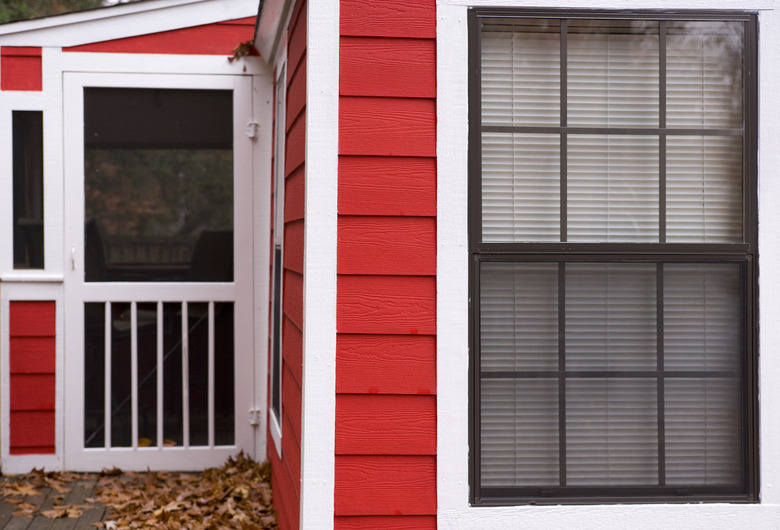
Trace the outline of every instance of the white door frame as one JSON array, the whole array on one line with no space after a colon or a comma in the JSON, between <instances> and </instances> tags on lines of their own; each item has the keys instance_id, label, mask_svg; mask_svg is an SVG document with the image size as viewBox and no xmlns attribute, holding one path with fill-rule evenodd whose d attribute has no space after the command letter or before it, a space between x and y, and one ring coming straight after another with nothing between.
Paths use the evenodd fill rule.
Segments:
<instances>
[{"instance_id":1,"label":"white door frame","mask_svg":"<svg viewBox=\"0 0 780 530\"><path fill-rule=\"evenodd\" d=\"M64 299L65 354L64 401L64 468L94 472L113 465L128 470L158 469L195 470L220 464L240 450L262 459L265 455L254 455L255 436L263 436L247 420L246 412L255 406L253 338L253 228L252 215L253 183L253 143L245 131L247 117L252 117L252 75L188 75L93 73L65 72L63 76L65 217L64 230ZM233 91L234 187L234 282L227 283L84 283L84 116L83 89L88 86L103 87L181 89L220 89ZM115 301L184 302L229 301L234 303L235 445L210 447L136 447L137 439L130 448L84 448L84 301Z\"/></svg>"}]
</instances>

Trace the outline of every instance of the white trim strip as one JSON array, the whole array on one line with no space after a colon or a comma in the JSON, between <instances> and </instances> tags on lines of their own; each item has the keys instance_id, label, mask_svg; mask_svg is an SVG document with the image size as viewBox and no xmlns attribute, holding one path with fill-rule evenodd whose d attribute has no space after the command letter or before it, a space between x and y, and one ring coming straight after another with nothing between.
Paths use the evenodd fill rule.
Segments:
<instances>
[{"instance_id":1,"label":"white trim strip","mask_svg":"<svg viewBox=\"0 0 780 530\"><path fill-rule=\"evenodd\" d=\"M308 2L307 38L306 164L303 320L303 370L300 527L306 528L331 529L334 524L336 310L337 287L336 282L337 220L339 71L334 65L339 65L339 0L313 0Z\"/></svg>"},{"instance_id":2,"label":"white trim strip","mask_svg":"<svg viewBox=\"0 0 780 530\"><path fill-rule=\"evenodd\" d=\"M189 397L189 327L188 302L182 302L181 321L181 328L182 338L181 342L182 354L181 360L182 364L182 427L183 431L182 436L182 446L189 449L190 443L190 420Z\"/></svg>"}]
</instances>

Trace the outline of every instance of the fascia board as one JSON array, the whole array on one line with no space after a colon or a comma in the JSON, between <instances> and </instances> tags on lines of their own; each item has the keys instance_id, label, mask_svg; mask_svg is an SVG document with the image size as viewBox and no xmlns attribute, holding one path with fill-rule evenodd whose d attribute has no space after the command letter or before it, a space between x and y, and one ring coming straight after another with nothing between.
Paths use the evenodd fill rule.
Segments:
<instances>
[{"instance_id":1,"label":"fascia board","mask_svg":"<svg viewBox=\"0 0 780 530\"><path fill-rule=\"evenodd\" d=\"M0 25L0 46L60 46L64 47L174 30L186 27L208 24L218 21L249 17L257 14L259 0L150 0L142 2L125 4L88 11Z\"/></svg>"},{"instance_id":2,"label":"fascia board","mask_svg":"<svg viewBox=\"0 0 780 530\"><path fill-rule=\"evenodd\" d=\"M262 0L255 32L254 45L262 57L269 61L276 56L276 52L279 45L283 40L283 32L285 31L294 3L292 0Z\"/></svg>"}]
</instances>

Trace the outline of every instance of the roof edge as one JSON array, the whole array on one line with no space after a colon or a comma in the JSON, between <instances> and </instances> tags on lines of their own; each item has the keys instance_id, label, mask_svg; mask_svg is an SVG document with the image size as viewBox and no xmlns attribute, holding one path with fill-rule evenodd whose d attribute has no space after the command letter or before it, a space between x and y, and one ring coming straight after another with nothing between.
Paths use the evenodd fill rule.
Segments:
<instances>
[{"instance_id":1,"label":"roof edge","mask_svg":"<svg viewBox=\"0 0 780 530\"><path fill-rule=\"evenodd\" d=\"M256 16L258 9L258 0L144 0L144 1L118 5L97 9L9 23L0 26L0 46L71 46L173 30L226 20Z\"/></svg>"}]
</instances>

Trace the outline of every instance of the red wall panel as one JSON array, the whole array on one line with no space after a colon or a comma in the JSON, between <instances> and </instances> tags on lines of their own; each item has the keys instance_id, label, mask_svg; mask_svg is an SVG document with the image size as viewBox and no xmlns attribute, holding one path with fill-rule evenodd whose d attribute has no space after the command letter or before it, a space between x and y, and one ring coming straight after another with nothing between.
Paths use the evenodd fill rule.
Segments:
<instances>
[{"instance_id":1,"label":"red wall panel","mask_svg":"<svg viewBox=\"0 0 780 530\"><path fill-rule=\"evenodd\" d=\"M436 98L436 72L435 68L436 56L435 41L431 39L409 39L365 37L342 37L340 41L340 96L365 96L419 98Z\"/></svg>"},{"instance_id":2,"label":"red wall panel","mask_svg":"<svg viewBox=\"0 0 780 530\"><path fill-rule=\"evenodd\" d=\"M409 335L399 335L339 334L337 338L337 360L336 391L340 394L350 393L367 394L410 394L431 395L436 393L436 340L435 336Z\"/></svg>"},{"instance_id":3,"label":"red wall panel","mask_svg":"<svg viewBox=\"0 0 780 530\"><path fill-rule=\"evenodd\" d=\"M269 435L268 456L272 463L274 498L280 530L297 529L299 525L301 466L301 450L302 378L303 268L305 191L306 72L306 0L299 0L294 6L287 32L287 63L285 145L284 248L284 283L283 304L284 314L282 348L283 365L282 378L282 457L278 455L273 441Z\"/></svg>"},{"instance_id":4,"label":"red wall panel","mask_svg":"<svg viewBox=\"0 0 780 530\"><path fill-rule=\"evenodd\" d=\"M435 0L383 0L379 2L375 0L340 0L340 32L342 36L386 36L399 37L434 38L436 30L436 9Z\"/></svg>"},{"instance_id":5,"label":"red wall panel","mask_svg":"<svg viewBox=\"0 0 780 530\"><path fill-rule=\"evenodd\" d=\"M13 47L3 46L0 50L0 90L42 91L42 52L40 47Z\"/></svg>"},{"instance_id":6,"label":"red wall panel","mask_svg":"<svg viewBox=\"0 0 780 530\"><path fill-rule=\"evenodd\" d=\"M338 307L337 324L338 333L396 334L427 335L435 334L436 288L435 277L383 276L339 276L337 300Z\"/></svg>"},{"instance_id":7,"label":"red wall panel","mask_svg":"<svg viewBox=\"0 0 780 530\"><path fill-rule=\"evenodd\" d=\"M414 216L436 216L436 159L430 157L342 156L339 159L339 183L338 206L340 215Z\"/></svg>"},{"instance_id":8,"label":"red wall panel","mask_svg":"<svg viewBox=\"0 0 780 530\"><path fill-rule=\"evenodd\" d=\"M335 438L336 454L395 455L436 455L436 396L372 395L368 396L351 394L337 396L336 406L336 431Z\"/></svg>"},{"instance_id":9,"label":"red wall panel","mask_svg":"<svg viewBox=\"0 0 780 530\"><path fill-rule=\"evenodd\" d=\"M436 275L436 218L423 217L340 216L338 224L338 274L406 275Z\"/></svg>"},{"instance_id":10,"label":"red wall panel","mask_svg":"<svg viewBox=\"0 0 780 530\"><path fill-rule=\"evenodd\" d=\"M341 97L339 113L339 154L344 155L422 156L436 156L436 108L435 101L430 99L377 98L373 97Z\"/></svg>"},{"instance_id":11,"label":"red wall panel","mask_svg":"<svg viewBox=\"0 0 780 530\"><path fill-rule=\"evenodd\" d=\"M12 301L9 305L9 322L10 408L11 412L9 426L10 444L9 451L11 455L26 454L53 454L55 449L56 341L56 304L52 301Z\"/></svg>"},{"instance_id":12,"label":"red wall panel","mask_svg":"<svg viewBox=\"0 0 780 530\"><path fill-rule=\"evenodd\" d=\"M368 529L375 530L436 530L437 526L436 516L337 516L335 519L334 530L364 530Z\"/></svg>"},{"instance_id":13,"label":"red wall panel","mask_svg":"<svg viewBox=\"0 0 780 530\"><path fill-rule=\"evenodd\" d=\"M335 528L435 528L436 524L436 157L436 0L405 1L340 0L338 251L337 311Z\"/></svg>"},{"instance_id":14,"label":"red wall panel","mask_svg":"<svg viewBox=\"0 0 780 530\"><path fill-rule=\"evenodd\" d=\"M228 56L232 55L234 48L243 42L250 41L254 38L255 17L241 19L169 31L63 48L67 52L135 53L170 54L224 55ZM253 56L258 53L253 51Z\"/></svg>"},{"instance_id":15,"label":"red wall panel","mask_svg":"<svg viewBox=\"0 0 780 530\"><path fill-rule=\"evenodd\" d=\"M337 456L335 460L335 515L431 515L436 513L436 456Z\"/></svg>"}]
</instances>

